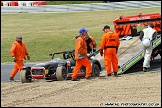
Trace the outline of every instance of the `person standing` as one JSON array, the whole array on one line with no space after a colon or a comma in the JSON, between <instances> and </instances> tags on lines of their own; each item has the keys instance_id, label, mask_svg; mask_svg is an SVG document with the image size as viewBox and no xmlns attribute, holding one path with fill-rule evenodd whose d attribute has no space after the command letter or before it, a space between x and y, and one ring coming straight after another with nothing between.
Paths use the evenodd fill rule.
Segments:
<instances>
[{"instance_id":1,"label":"person standing","mask_svg":"<svg viewBox=\"0 0 162 108\"><path fill-rule=\"evenodd\" d=\"M94 38L88 34L88 35L88 39L86 40L87 48L87 53L89 54L93 52L94 54L96 52L96 48L97 46L96 42ZM82 31L87 31L87 34L88 32L89 31L84 28L81 28L79 31L79 35L76 36L76 38L80 36L82 33Z\"/></svg>"},{"instance_id":2,"label":"person standing","mask_svg":"<svg viewBox=\"0 0 162 108\"><path fill-rule=\"evenodd\" d=\"M16 41L12 43L10 51L11 57L12 55L13 60L15 63L14 67L10 75L10 76L9 80L12 81L14 81L14 78L18 71L21 71L23 66L24 66L23 60L26 59L26 55L28 60L30 59L30 58L29 54L24 43L23 41L22 43L22 37L23 36L19 35L17 36L16 37Z\"/></svg>"},{"instance_id":3,"label":"person standing","mask_svg":"<svg viewBox=\"0 0 162 108\"><path fill-rule=\"evenodd\" d=\"M74 81L78 81L77 76L77 74L83 65L84 66L86 67L86 79L90 79L91 75L91 64L89 60L88 59L87 52L87 48L86 41L88 38L88 34L87 32L89 31L85 30L81 30L83 31L79 31L82 33L76 38L75 47L75 56L76 64L72 75L72 79L70 80Z\"/></svg>"},{"instance_id":4,"label":"person standing","mask_svg":"<svg viewBox=\"0 0 162 108\"><path fill-rule=\"evenodd\" d=\"M106 25L105 27L104 25L103 31L105 32L102 36L102 38L100 42L100 55L103 56L103 49L104 51L104 64L106 68L107 76L111 76L112 74L112 70L113 70L115 78L116 77L118 76L117 71L118 73L118 64L117 51L120 44L119 37L119 35L117 33L113 32L110 30L110 26Z\"/></svg>"},{"instance_id":5,"label":"person standing","mask_svg":"<svg viewBox=\"0 0 162 108\"><path fill-rule=\"evenodd\" d=\"M93 53L97 51L96 50L97 45L93 37L88 35L88 40L86 41L87 43L87 51L89 54L93 52Z\"/></svg>"},{"instance_id":6,"label":"person standing","mask_svg":"<svg viewBox=\"0 0 162 108\"><path fill-rule=\"evenodd\" d=\"M153 29L154 27L153 23L149 23L147 28L143 29L140 33L140 37L138 38L142 41L143 49L144 56L143 67L143 71L145 72L150 70L150 63L151 59L150 58L152 53L153 47L153 42L156 38L157 37L157 33L156 30Z\"/></svg>"}]
</instances>

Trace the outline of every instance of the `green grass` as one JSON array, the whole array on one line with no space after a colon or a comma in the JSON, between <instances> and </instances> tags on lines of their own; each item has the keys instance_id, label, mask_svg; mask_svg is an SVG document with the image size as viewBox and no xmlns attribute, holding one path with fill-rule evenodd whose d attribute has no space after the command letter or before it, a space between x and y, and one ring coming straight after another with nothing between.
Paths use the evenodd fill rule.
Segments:
<instances>
[{"instance_id":1,"label":"green grass","mask_svg":"<svg viewBox=\"0 0 162 108\"><path fill-rule=\"evenodd\" d=\"M1 14L1 62L12 62L12 59L10 55L10 50L11 44L15 41L15 37L19 34L23 35L23 40L26 45L28 50L31 57L31 60L28 62L34 62L47 61L51 59L51 58L48 53L52 53L57 51L70 49L74 49L75 40L75 36L77 35L80 28L84 27L89 30L89 34L93 36L95 39L97 43L97 48L98 50L101 38L101 37L103 33L102 28L106 25L110 25L110 26L113 31L113 20L114 20L120 16L136 15L140 12L144 14L155 13L161 13L161 7L158 7L154 8L137 9L121 10L116 10L96 11L78 12L56 13L29 13L7 14Z\"/></svg>"}]
</instances>

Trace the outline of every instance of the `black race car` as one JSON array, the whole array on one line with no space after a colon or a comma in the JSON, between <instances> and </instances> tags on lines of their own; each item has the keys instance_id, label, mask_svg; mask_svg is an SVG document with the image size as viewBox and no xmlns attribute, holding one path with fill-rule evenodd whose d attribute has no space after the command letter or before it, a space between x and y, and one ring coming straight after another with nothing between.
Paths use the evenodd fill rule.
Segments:
<instances>
[{"instance_id":1,"label":"black race car","mask_svg":"<svg viewBox=\"0 0 162 108\"><path fill-rule=\"evenodd\" d=\"M37 64L31 67L29 66L23 66L23 68L21 72L20 73L20 78L22 83L25 83L33 81L33 79L41 79L52 80L56 80L60 81L69 79L70 77L70 80L76 63L74 59L74 50L66 50L57 52L48 55L52 56L52 60L51 61ZM91 63L92 68L91 75L91 76L96 77L98 77L100 74L101 69L101 65L99 61L97 59L93 59L91 58L94 54L95 53L88 55L89 60ZM82 66L82 67L78 73L77 76L80 77L85 77L85 70L86 70L85 66ZM100 51L99 50L95 52L97 53L96 54Z\"/></svg>"}]
</instances>

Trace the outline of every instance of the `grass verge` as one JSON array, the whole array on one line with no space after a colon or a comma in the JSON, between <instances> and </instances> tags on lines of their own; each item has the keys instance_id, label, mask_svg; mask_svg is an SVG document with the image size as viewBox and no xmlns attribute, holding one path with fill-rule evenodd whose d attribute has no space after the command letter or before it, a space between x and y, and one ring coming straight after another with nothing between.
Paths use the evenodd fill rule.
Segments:
<instances>
[{"instance_id":1,"label":"grass verge","mask_svg":"<svg viewBox=\"0 0 162 108\"><path fill-rule=\"evenodd\" d=\"M80 28L84 27L89 30L89 34L93 36L95 39L97 43L97 48L99 48L101 37L103 33L102 28L106 25L110 25L110 26L113 31L113 20L114 20L120 16L123 15L123 16L136 15L140 12L144 14L155 13L161 13L161 7L156 7L154 8L133 9L125 10L112 10L96 11L78 12L56 13L29 13L7 14L1 14L1 63L4 62L12 62L12 59L10 55L10 48L13 41L15 41L15 37L19 34L21 34L29 52L31 59L29 62L35 62L46 61L52 59L48 56L50 52L51 53L62 50L73 49L74 49L75 40L75 36L77 35Z\"/></svg>"}]
</instances>

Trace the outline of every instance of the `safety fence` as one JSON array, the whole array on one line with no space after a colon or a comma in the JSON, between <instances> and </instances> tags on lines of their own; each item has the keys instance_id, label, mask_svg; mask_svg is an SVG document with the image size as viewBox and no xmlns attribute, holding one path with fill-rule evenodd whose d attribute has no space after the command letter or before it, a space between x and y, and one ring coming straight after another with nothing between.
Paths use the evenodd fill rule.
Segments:
<instances>
[{"instance_id":1,"label":"safety fence","mask_svg":"<svg viewBox=\"0 0 162 108\"><path fill-rule=\"evenodd\" d=\"M113 10L126 9L143 8L160 7L161 7L161 1L125 1L121 2L116 2L100 3L83 4L74 4L58 5L51 5L29 6L1 6L1 13L21 13L26 12L24 13L41 12L65 12L82 11L87 11L104 10Z\"/></svg>"},{"instance_id":2,"label":"safety fence","mask_svg":"<svg viewBox=\"0 0 162 108\"><path fill-rule=\"evenodd\" d=\"M46 5L46 1L1 1L1 6L37 6Z\"/></svg>"}]
</instances>

